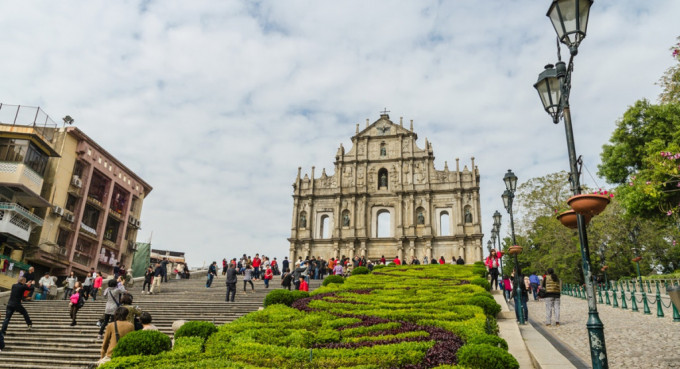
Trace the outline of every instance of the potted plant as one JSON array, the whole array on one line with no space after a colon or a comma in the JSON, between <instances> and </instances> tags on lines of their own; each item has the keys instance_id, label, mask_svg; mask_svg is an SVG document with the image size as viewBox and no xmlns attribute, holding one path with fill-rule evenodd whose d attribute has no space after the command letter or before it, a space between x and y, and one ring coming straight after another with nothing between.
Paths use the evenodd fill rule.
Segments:
<instances>
[{"instance_id":1,"label":"potted plant","mask_svg":"<svg viewBox=\"0 0 680 369\"><path fill-rule=\"evenodd\" d=\"M604 210L609 203L611 198L612 198L614 194L602 189L589 194L582 194L573 196L567 200L567 204L577 213L586 216L596 216Z\"/></svg>"},{"instance_id":2,"label":"potted plant","mask_svg":"<svg viewBox=\"0 0 680 369\"><path fill-rule=\"evenodd\" d=\"M577 229L577 213L572 209L570 209L560 213L557 218L562 224L568 228L573 229ZM587 225L593 216L588 215L584 215L585 221Z\"/></svg>"},{"instance_id":3,"label":"potted plant","mask_svg":"<svg viewBox=\"0 0 680 369\"><path fill-rule=\"evenodd\" d=\"M509 247L508 252L511 255L519 254L521 253L523 249L521 246L517 245L514 245Z\"/></svg>"}]
</instances>

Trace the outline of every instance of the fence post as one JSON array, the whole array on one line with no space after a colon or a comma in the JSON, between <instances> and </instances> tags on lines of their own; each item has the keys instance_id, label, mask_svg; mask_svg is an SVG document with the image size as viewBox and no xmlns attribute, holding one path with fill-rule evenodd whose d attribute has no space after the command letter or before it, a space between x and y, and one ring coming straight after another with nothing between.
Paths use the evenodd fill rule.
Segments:
<instances>
[{"instance_id":1,"label":"fence post","mask_svg":"<svg viewBox=\"0 0 680 369\"><path fill-rule=\"evenodd\" d=\"M663 318L664 316L663 307L660 294L659 283L660 282L656 281L656 290L657 310L657 317L659 318Z\"/></svg>"},{"instance_id":2,"label":"fence post","mask_svg":"<svg viewBox=\"0 0 680 369\"><path fill-rule=\"evenodd\" d=\"M622 287L621 292L621 308L625 310L626 308L627 310L627 305L625 295L625 291Z\"/></svg>"},{"instance_id":3,"label":"fence post","mask_svg":"<svg viewBox=\"0 0 680 369\"><path fill-rule=\"evenodd\" d=\"M631 311L636 312L638 312L638 309L635 296L635 284L633 284L633 291L631 291Z\"/></svg>"}]
</instances>

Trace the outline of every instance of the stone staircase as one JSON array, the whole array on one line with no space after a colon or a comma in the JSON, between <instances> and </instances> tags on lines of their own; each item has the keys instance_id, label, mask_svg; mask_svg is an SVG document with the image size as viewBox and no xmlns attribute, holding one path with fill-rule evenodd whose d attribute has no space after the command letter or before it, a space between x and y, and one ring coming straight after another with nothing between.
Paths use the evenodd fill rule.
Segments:
<instances>
[{"instance_id":1,"label":"stone staircase","mask_svg":"<svg viewBox=\"0 0 680 369\"><path fill-rule=\"evenodd\" d=\"M21 314L17 313L13 315L5 338L6 348L0 352L0 368L84 368L99 359L101 342L97 340L98 328L95 323L103 313L105 304L103 298L96 301L88 300L78 314L78 323L75 327L70 326L69 308L67 300L32 301L24 304L33 322L33 329L29 332ZM236 302L232 303L225 302L226 289L225 278L221 275L214 280L211 288L205 288L205 277L193 276L190 280L174 280L161 284L161 293L153 295L141 295L141 282L128 289L134 297L134 304L152 315L152 323L162 332L172 337L172 322L178 320L201 320L213 322L217 325L232 321L261 307L265 296L271 289L280 288L280 279L276 277L272 280L270 289L265 289L263 281L254 281L255 291L244 294L240 276L237 288ZM311 281L310 288L318 288L322 281ZM2 308L2 319L4 319L4 305Z\"/></svg>"}]
</instances>

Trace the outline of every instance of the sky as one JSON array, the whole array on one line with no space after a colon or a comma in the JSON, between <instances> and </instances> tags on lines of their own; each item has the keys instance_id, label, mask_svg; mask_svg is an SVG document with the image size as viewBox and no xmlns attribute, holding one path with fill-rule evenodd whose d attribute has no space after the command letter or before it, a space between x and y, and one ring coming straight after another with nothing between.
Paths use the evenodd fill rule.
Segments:
<instances>
[{"instance_id":1,"label":"sky","mask_svg":"<svg viewBox=\"0 0 680 369\"><path fill-rule=\"evenodd\" d=\"M0 72L0 103L39 106L57 122L69 114L79 128L154 187L143 205L138 242L151 240L154 248L185 251L190 266L256 252L279 258L288 255L293 200L291 191L298 167L308 174L313 166L332 175L335 154L340 143L349 151L356 124L377 120L385 107L394 122L413 120L421 149L426 138L432 142L437 170L460 159L468 167L473 156L481 174L480 190L485 250L494 210L503 213L502 234L508 234L508 217L501 200L504 173L510 168L523 181L569 168L563 123L555 125L542 107L533 85L544 65L558 60L554 30L546 14L550 1L527 0L447 1L193 1L64 1L0 2ZM588 32L574 61L571 102L576 150L585 162L583 183L591 187L607 187L596 175L601 150L624 111L638 99L656 100L661 89L655 83L673 62L669 49L680 34L680 1L596 0L591 10Z\"/></svg>"}]
</instances>

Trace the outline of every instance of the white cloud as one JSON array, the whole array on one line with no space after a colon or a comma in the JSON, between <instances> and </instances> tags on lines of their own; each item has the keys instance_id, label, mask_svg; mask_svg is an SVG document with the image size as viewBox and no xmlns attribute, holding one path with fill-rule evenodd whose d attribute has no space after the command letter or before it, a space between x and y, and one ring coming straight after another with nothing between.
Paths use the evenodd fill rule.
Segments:
<instances>
[{"instance_id":1,"label":"white cloud","mask_svg":"<svg viewBox=\"0 0 680 369\"><path fill-rule=\"evenodd\" d=\"M509 167L523 180L568 168L563 125L552 125L532 86L543 65L556 60L554 33L546 14L547 2L498 0L472 3L452 2L314 1L222 2L205 1L121 2L7 2L0 4L3 82L0 86L0 101L10 104L39 105L54 117L72 115L79 127L155 187L144 204L142 241L153 232L154 247L187 251L192 264L243 254L258 252L280 257L287 254L290 230L292 183L300 165L307 174L313 165L330 173L339 142L349 149L356 122L363 128L367 117L373 122L385 106L395 121L402 115L406 126L412 118L422 146L426 136L433 144L438 168L455 166L455 157L468 167L472 155L480 169L484 233L488 233L492 212L501 208L502 176ZM644 97L654 100L660 89L654 83L672 62L668 50L677 35L673 30L680 3L670 0L650 2L595 1L586 38L576 59L571 102L576 146L591 171L595 172L601 148L627 106Z\"/></svg>"}]
</instances>

